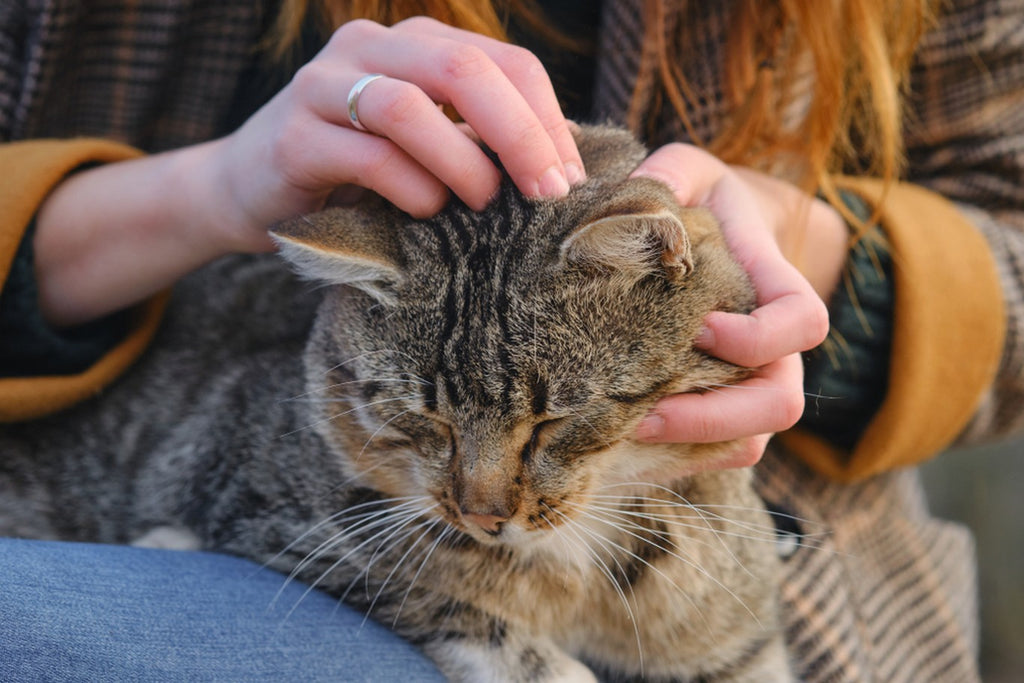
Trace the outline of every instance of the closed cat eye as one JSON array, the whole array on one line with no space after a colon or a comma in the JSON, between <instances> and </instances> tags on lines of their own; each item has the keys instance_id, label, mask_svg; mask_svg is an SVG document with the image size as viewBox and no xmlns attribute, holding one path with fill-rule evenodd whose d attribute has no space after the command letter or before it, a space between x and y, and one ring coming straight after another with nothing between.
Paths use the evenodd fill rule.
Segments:
<instances>
[{"instance_id":1,"label":"closed cat eye","mask_svg":"<svg viewBox=\"0 0 1024 683\"><path fill-rule=\"evenodd\" d=\"M525 445L521 453L521 458L524 463L529 463L535 452L542 434L545 430L563 421L565 418L556 418L554 419L546 420L539 423L533 428L530 438Z\"/></svg>"}]
</instances>

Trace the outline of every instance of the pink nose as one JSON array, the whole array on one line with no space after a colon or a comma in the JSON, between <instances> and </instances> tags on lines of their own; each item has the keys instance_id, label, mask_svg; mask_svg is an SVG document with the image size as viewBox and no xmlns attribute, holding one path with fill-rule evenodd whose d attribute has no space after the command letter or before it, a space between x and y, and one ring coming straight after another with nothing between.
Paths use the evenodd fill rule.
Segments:
<instances>
[{"instance_id":1,"label":"pink nose","mask_svg":"<svg viewBox=\"0 0 1024 683\"><path fill-rule=\"evenodd\" d=\"M489 514L484 514L462 511L462 517L466 522L477 526L489 534L496 535L500 532L502 524L507 521L507 517Z\"/></svg>"}]
</instances>

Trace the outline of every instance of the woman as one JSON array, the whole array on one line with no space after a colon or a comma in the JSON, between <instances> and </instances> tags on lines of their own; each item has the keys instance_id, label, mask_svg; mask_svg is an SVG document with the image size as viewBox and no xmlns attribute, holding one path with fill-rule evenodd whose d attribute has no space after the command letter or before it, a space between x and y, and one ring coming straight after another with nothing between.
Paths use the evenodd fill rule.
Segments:
<instances>
[{"instance_id":1,"label":"woman","mask_svg":"<svg viewBox=\"0 0 1024 683\"><path fill-rule=\"evenodd\" d=\"M563 96L574 96L576 116L627 122L657 150L637 171L667 181L683 202L711 206L758 289L761 307L751 316L710 315L702 343L717 356L760 369L744 390L665 399L640 429L642 438L688 441L747 437L743 456L719 466L751 464L761 457L769 434L789 428L803 410L800 352L819 344L825 332L824 300L855 363L812 361L807 387L815 402L801 430L784 433L759 469L764 496L797 515L835 527L833 553L799 551L789 559L783 600L794 657L807 678L969 678L974 675L971 596L954 586L970 572L955 559L968 540L927 520L911 474L886 472L932 455L955 439L1009 432L1020 422L1018 356L1015 308L1021 282L1006 276L1020 250L1022 145L1020 45L1013 44L1022 20L996 2L957 2L930 24L925 3L904 2L893 19L891 3L859 1L758 6L754 3L643 3L609 0L597 3L546 3L571 38L596 36L591 68L581 67L555 36L536 41ZM2 126L6 140L0 160L19 174L3 188L3 253L14 263L3 289L7 376L0 384L0 413L6 419L28 419L79 400L123 371L146 342L159 317L159 291L185 273L226 252L269 250L265 228L278 219L320 207L342 185L372 188L414 215L432 214L453 192L473 207L485 205L498 173L433 103L451 103L474 134L496 150L514 181L531 196L560 195L585 175L548 78L531 55L493 40L501 30L495 12L458 3L414 3L390 16L371 3L337 3L322 12L337 30L323 49L290 79L287 57L302 65L318 44L304 2L283 2L280 14L262 16L252 2L118 13L122 3L68 3L48 12L4 8ZM893 256L875 228L860 247L848 252L847 224L864 231L877 211ZM21 545L35 563L61 563L65 549ZM251 46L269 41L288 55L270 65L252 56ZM418 18L387 28L356 17L390 21L425 11L458 27ZM904 132L898 95L908 82L915 94ZM534 36L529 11L516 14L513 35ZM902 150L911 159L904 174L920 186L893 184ZM866 168L884 180L837 180L838 170L867 175ZM573 68L594 73L594 88L580 87ZM962 47L962 26L975 27L969 48ZM951 81L976 94L943 91ZM855 274L837 289L845 265ZM807 190L820 192L830 203L808 198ZM966 136L980 144L957 148Z\"/></svg>"}]
</instances>

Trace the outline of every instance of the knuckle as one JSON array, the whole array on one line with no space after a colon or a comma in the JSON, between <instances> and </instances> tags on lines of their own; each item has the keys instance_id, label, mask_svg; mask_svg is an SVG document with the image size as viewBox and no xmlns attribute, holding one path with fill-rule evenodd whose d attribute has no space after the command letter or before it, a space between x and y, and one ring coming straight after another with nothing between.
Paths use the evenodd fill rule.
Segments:
<instances>
[{"instance_id":1,"label":"knuckle","mask_svg":"<svg viewBox=\"0 0 1024 683\"><path fill-rule=\"evenodd\" d=\"M502 69L506 73L514 80L529 81L541 78L547 78L547 73L542 62L534 53L527 49L516 45L502 44L496 55L496 60Z\"/></svg>"},{"instance_id":2,"label":"knuckle","mask_svg":"<svg viewBox=\"0 0 1024 683\"><path fill-rule=\"evenodd\" d=\"M441 24L434 18L422 15L418 15L404 19L398 23L394 24L394 28L401 30L420 31L432 29Z\"/></svg>"},{"instance_id":3,"label":"knuckle","mask_svg":"<svg viewBox=\"0 0 1024 683\"><path fill-rule=\"evenodd\" d=\"M448 200L448 194L446 189L438 183L438 186L431 191L426 191L423 197L417 199L407 210L414 218L428 218L437 214L443 209Z\"/></svg>"},{"instance_id":4,"label":"knuckle","mask_svg":"<svg viewBox=\"0 0 1024 683\"><path fill-rule=\"evenodd\" d=\"M506 132L506 140L511 148L516 149L527 150L531 155L535 151L534 148L538 146L537 141L539 130L534 126L532 121L526 120L516 121L516 124Z\"/></svg>"},{"instance_id":5,"label":"knuckle","mask_svg":"<svg viewBox=\"0 0 1024 683\"><path fill-rule=\"evenodd\" d=\"M460 43L451 48L442 58L441 73L452 79L460 80L479 76L497 68L495 64L485 52L476 46Z\"/></svg>"},{"instance_id":6,"label":"knuckle","mask_svg":"<svg viewBox=\"0 0 1024 683\"><path fill-rule=\"evenodd\" d=\"M828 310L823 301L817 300L807 328L810 336L810 347L816 346L823 342L830 330L830 323Z\"/></svg>"},{"instance_id":7,"label":"knuckle","mask_svg":"<svg viewBox=\"0 0 1024 683\"><path fill-rule=\"evenodd\" d=\"M762 457L764 450L764 445L760 439L754 437L744 439L741 441L733 460L732 464L737 467L749 467L755 465Z\"/></svg>"},{"instance_id":8,"label":"knuckle","mask_svg":"<svg viewBox=\"0 0 1024 683\"><path fill-rule=\"evenodd\" d=\"M427 99L422 90L410 83L399 81L394 81L386 83L377 82L388 87L379 87L378 92L374 95L377 99L375 117L379 117L377 124L403 126L419 118Z\"/></svg>"},{"instance_id":9,"label":"knuckle","mask_svg":"<svg viewBox=\"0 0 1024 683\"><path fill-rule=\"evenodd\" d=\"M721 440L715 436L720 431L714 420L706 416L695 418L691 415L687 419L686 431L688 432L686 440L698 443L709 443Z\"/></svg>"},{"instance_id":10,"label":"knuckle","mask_svg":"<svg viewBox=\"0 0 1024 683\"><path fill-rule=\"evenodd\" d=\"M321 89L328 75L329 71L323 64L316 60L313 60L298 69L292 79L291 84L293 90L298 97L303 100L309 100L311 95Z\"/></svg>"},{"instance_id":11,"label":"knuckle","mask_svg":"<svg viewBox=\"0 0 1024 683\"><path fill-rule=\"evenodd\" d=\"M344 47L348 49L355 43L361 43L377 34L383 29L381 25L368 19L359 18L346 22L334 31L328 42L329 49L333 50Z\"/></svg>"},{"instance_id":12,"label":"knuckle","mask_svg":"<svg viewBox=\"0 0 1024 683\"><path fill-rule=\"evenodd\" d=\"M786 393L785 397L780 402L778 407L779 413L780 427L778 431L782 429L787 429L796 424L803 414L805 406L805 399L802 391L792 391Z\"/></svg>"},{"instance_id":13,"label":"knuckle","mask_svg":"<svg viewBox=\"0 0 1024 683\"><path fill-rule=\"evenodd\" d=\"M397 150L392 144L373 144L353 159L353 165L354 183L376 191L380 184L380 178L385 177L395 160Z\"/></svg>"}]
</instances>

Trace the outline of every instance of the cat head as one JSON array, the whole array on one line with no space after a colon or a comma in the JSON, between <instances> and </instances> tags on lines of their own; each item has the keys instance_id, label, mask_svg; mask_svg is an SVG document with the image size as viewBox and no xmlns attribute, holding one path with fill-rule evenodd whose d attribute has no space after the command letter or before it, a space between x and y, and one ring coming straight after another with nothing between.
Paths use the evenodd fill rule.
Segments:
<instances>
[{"instance_id":1,"label":"cat head","mask_svg":"<svg viewBox=\"0 0 1024 683\"><path fill-rule=\"evenodd\" d=\"M274 230L283 255L302 274L328 285L306 356L309 388L320 400L319 430L344 460L350 474L391 497L425 496L444 520L483 542L518 542L545 533L579 511L602 487L637 481L654 471L678 471L685 460L714 457L725 445L645 445L631 440L636 425L659 398L674 392L707 389L742 378L746 371L710 357L692 346L705 315L712 310L747 311L753 306L752 290L742 270L731 260L714 218L704 210L680 208L668 188L650 179L627 178L645 152L627 133L605 128L584 128L577 138L590 178L561 200L526 201L508 181L485 212L475 213L456 201L432 220L415 220L381 201L350 208L335 208L290 222Z\"/></svg>"}]
</instances>

